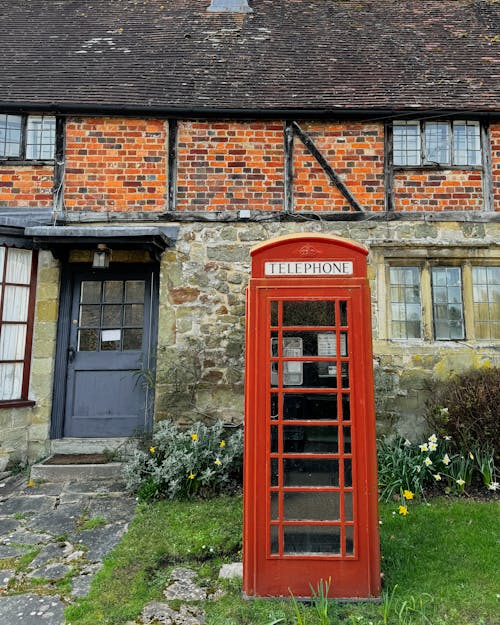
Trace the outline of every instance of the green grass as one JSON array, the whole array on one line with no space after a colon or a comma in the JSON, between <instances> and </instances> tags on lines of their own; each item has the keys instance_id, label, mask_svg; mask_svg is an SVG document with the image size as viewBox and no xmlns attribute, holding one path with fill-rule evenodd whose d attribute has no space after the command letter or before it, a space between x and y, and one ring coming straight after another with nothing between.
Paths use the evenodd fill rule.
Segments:
<instances>
[{"instance_id":1,"label":"green grass","mask_svg":"<svg viewBox=\"0 0 500 625\"><path fill-rule=\"evenodd\" d=\"M395 505L381 505L381 545L385 592L390 594L397 584L391 601L379 604L331 605L330 624L376 625L498 625L499 604L497 579L499 555L497 530L500 507L498 502L476 502L460 499L434 499L429 504L412 504L409 516L392 515ZM240 559L241 523L241 502L239 498L221 498L207 501L189 502L163 502L139 505L135 519L121 542L105 561L103 568L94 580L89 595L67 609L66 619L74 625L122 625L140 614L145 603L153 599L162 599L162 591L173 567L183 565L198 570L201 584L216 588L218 571L222 562ZM295 624L293 608L290 601L276 600L242 601L241 583L225 581L226 596L219 600L204 603L207 616L206 625L265 625L280 618L283 625ZM312 608L304 608L303 612L307 625L319 625L318 616ZM384 610L389 613L384 619Z\"/></svg>"}]
</instances>

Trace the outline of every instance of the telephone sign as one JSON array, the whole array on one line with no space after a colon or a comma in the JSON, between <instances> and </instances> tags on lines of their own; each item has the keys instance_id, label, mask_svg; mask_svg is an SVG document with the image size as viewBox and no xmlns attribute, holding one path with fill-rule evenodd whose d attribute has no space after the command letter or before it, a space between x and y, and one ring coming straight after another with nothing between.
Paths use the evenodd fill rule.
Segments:
<instances>
[{"instance_id":1,"label":"telephone sign","mask_svg":"<svg viewBox=\"0 0 500 625\"><path fill-rule=\"evenodd\" d=\"M244 514L244 567L243 590L249 596L308 596L321 579L332 579L330 595L339 598L370 598L380 595L376 462L373 391L370 296L366 273L366 248L354 242L329 235L306 234L279 237L254 247L252 251L252 275L247 294L245 413Z\"/></svg>"}]
</instances>

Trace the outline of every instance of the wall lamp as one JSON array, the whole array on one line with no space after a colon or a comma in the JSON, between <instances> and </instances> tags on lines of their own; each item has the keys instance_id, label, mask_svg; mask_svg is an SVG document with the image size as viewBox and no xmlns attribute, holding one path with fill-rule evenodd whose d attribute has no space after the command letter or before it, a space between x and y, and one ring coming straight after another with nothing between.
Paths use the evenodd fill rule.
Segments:
<instances>
[{"instance_id":1,"label":"wall lamp","mask_svg":"<svg viewBox=\"0 0 500 625\"><path fill-rule=\"evenodd\" d=\"M107 245L103 243L99 243L96 250L94 251L92 264L92 268L99 269L105 269L109 267L111 252Z\"/></svg>"}]
</instances>

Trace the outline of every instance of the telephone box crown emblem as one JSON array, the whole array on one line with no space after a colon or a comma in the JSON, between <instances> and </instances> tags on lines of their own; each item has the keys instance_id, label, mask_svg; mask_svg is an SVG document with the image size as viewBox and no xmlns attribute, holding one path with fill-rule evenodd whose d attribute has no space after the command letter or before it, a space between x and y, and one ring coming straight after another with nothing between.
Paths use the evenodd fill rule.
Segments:
<instances>
[{"instance_id":1,"label":"telephone box crown emblem","mask_svg":"<svg viewBox=\"0 0 500 625\"><path fill-rule=\"evenodd\" d=\"M299 249L299 255L303 258L312 258L317 257L320 253L318 249L309 244L306 244Z\"/></svg>"}]
</instances>

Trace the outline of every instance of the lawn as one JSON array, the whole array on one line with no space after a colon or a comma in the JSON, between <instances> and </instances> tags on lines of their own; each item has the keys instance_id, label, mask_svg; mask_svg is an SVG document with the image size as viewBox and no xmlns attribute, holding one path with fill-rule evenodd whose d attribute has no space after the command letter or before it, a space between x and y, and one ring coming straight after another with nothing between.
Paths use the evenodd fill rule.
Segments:
<instances>
[{"instance_id":1,"label":"lawn","mask_svg":"<svg viewBox=\"0 0 500 625\"><path fill-rule=\"evenodd\" d=\"M395 624L420 625L495 625L499 623L498 550L498 522L500 504L496 501L478 502L465 499L437 498L429 502L412 505L407 517L394 514L395 506L383 503L380 508L382 564L385 600L378 604L331 605L329 622L363 625ZM197 569L205 585L215 588L220 564L241 558L241 499L227 497L204 501L140 504L135 518L123 540L106 560L102 569L94 580L89 595L67 609L67 619L73 625L122 625L139 614L147 600L162 598L162 591L173 567L180 564ZM228 594L220 600L206 603L207 625L264 625L281 618L283 624L296 622L292 602L280 600L243 601L240 595L241 583L223 582ZM320 620L312 608L303 608L303 616L309 625L319 624Z\"/></svg>"}]
</instances>

